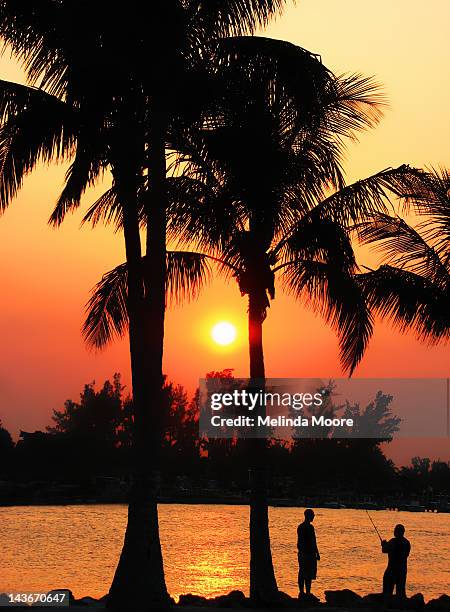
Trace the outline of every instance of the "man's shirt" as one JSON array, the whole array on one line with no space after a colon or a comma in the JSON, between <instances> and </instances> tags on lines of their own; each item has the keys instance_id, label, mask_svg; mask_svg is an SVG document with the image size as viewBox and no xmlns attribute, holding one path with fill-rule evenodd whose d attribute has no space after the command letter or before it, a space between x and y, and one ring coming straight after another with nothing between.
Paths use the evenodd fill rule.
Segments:
<instances>
[{"instance_id":1,"label":"man's shirt","mask_svg":"<svg viewBox=\"0 0 450 612\"><path fill-rule=\"evenodd\" d=\"M298 537L297 544L298 552L306 554L317 554L317 546L315 532L313 525L310 523L304 522L298 525L297 533Z\"/></svg>"},{"instance_id":2,"label":"man's shirt","mask_svg":"<svg viewBox=\"0 0 450 612\"><path fill-rule=\"evenodd\" d=\"M411 550L410 542L404 537L397 538L395 537L382 545L383 552L388 554L388 567L399 569L406 569L407 565L407 560Z\"/></svg>"}]
</instances>

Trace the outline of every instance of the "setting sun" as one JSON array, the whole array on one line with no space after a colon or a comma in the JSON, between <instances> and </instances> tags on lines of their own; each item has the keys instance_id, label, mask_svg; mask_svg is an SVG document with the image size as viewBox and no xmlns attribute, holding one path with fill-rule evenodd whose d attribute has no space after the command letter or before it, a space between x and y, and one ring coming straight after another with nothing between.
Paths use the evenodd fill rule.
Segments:
<instances>
[{"instance_id":1,"label":"setting sun","mask_svg":"<svg viewBox=\"0 0 450 612\"><path fill-rule=\"evenodd\" d=\"M213 339L216 343L224 346L232 343L236 338L237 333L235 326L228 322L223 321L216 324L212 329L211 334Z\"/></svg>"}]
</instances>

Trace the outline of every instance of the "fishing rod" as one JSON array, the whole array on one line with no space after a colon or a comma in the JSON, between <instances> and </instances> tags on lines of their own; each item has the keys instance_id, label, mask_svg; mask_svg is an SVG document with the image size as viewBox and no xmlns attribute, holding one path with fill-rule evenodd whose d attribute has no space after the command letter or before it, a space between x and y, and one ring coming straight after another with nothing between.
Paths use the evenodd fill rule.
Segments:
<instances>
[{"instance_id":1,"label":"fishing rod","mask_svg":"<svg viewBox=\"0 0 450 612\"><path fill-rule=\"evenodd\" d=\"M383 540L375 524L370 515L368 510L366 508L366 512L380 540L381 543Z\"/></svg>"}]
</instances>

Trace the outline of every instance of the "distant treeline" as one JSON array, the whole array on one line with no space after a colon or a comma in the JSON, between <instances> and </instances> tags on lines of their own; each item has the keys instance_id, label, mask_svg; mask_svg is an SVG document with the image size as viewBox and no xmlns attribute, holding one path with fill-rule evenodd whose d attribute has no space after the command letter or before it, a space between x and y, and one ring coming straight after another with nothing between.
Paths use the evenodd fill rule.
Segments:
<instances>
[{"instance_id":1,"label":"distant treeline","mask_svg":"<svg viewBox=\"0 0 450 612\"><path fill-rule=\"evenodd\" d=\"M0 479L9 482L40 482L89 483L99 478L112 477L128 481L132 459L131 437L132 433L131 399L125 395L120 375L116 375L97 390L94 383L85 385L78 402L67 400L62 409L54 411L51 424L45 432L21 433L16 445L7 430L0 426ZM450 494L450 468L448 463L415 457L411 466L398 468L382 452L382 439L302 439L291 441L271 440L269 446L270 483L269 492L270 496L296 498L301 494L328 491L356 491L360 494L391 495ZM167 408L162 415L163 440L160 465L162 490L193 491L212 487L223 491L241 493L248 489L248 461L246 441L225 439L213 440L198 437L198 391L190 399L182 386L166 383L165 390ZM367 409L382 424L396 421L390 410L390 397L379 393Z\"/></svg>"}]
</instances>

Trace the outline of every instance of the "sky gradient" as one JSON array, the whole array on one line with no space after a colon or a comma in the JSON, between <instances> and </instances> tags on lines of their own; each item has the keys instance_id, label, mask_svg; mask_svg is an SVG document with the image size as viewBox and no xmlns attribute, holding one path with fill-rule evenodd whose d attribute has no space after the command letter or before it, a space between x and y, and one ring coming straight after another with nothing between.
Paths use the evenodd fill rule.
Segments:
<instances>
[{"instance_id":1,"label":"sky gradient","mask_svg":"<svg viewBox=\"0 0 450 612\"><path fill-rule=\"evenodd\" d=\"M126 384L130 383L127 341L119 342L101 354L86 351L79 332L89 291L102 274L124 260L122 237L109 228L79 228L82 212L107 188L109 179L86 194L80 211L67 219L59 230L50 229L46 223L63 182L65 166L41 167L26 180L24 188L0 221L3 287L0 335L2 344L0 378L0 420L16 436L20 428L27 431L46 427L53 409L60 409L66 398L76 399L84 383L96 380L99 384L119 370ZM325 65L336 72L357 72L378 77L391 103L379 128L360 136L360 142L349 147L346 168L349 182L388 167L407 163L418 166L450 164L450 79L449 75L450 41L448 34L450 4L445 0L424 3L417 0L380 0L376 4L350 0L301 0L266 30L265 35L288 40L320 54ZM167 317L165 368L168 377L194 391L198 379L208 371L234 367L236 375L247 376L246 303L240 296L237 286L216 281L196 303L170 310ZM279 291L265 322L266 369L269 377L342 377L335 334L319 319ZM379 322L366 355L355 375L361 377L450 377L450 346L430 348L418 343L412 334L401 335ZM228 320L238 326L238 341L228 348L214 346L210 339L210 328L220 320ZM16 63L5 55L0 62L0 78L22 82L24 78ZM412 454L425 454L428 447L418 443L397 453L396 460L406 462ZM449 439L433 445L433 455L450 460Z\"/></svg>"}]
</instances>

